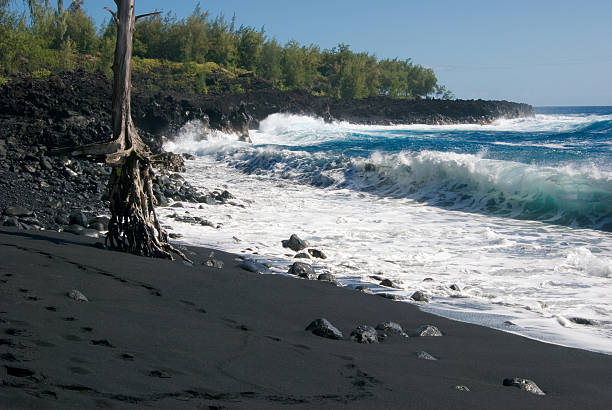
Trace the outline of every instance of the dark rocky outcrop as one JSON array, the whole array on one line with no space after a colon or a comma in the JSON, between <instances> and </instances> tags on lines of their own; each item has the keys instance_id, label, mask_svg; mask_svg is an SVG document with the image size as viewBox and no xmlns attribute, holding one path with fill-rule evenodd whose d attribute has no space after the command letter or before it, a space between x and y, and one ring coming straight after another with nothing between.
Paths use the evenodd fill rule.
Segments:
<instances>
[{"instance_id":1,"label":"dark rocky outcrop","mask_svg":"<svg viewBox=\"0 0 612 410\"><path fill-rule=\"evenodd\" d=\"M340 340L338 339L343 339L343 334L326 319L325 318L321 318L315 320L308 325L305 330L309 331L318 336L326 338Z\"/></svg>"},{"instance_id":2,"label":"dark rocky outcrop","mask_svg":"<svg viewBox=\"0 0 612 410\"><path fill-rule=\"evenodd\" d=\"M274 113L290 113L319 116L329 121L336 120L365 124L419 123L432 124L465 123L487 123L501 117L512 118L535 115L530 105L501 101L465 100L413 100L373 97L357 100L340 100L316 96L304 90L280 90L268 87L258 87L242 94L213 95L189 94L181 90L147 91L146 87L135 85L132 95L132 116L141 136L150 147L153 153L160 153L164 135L172 136L188 121L199 120L207 128L233 133L248 140L248 129L257 128L260 121ZM111 81L99 72L79 71L56 74L41 80L16 75L0 89L0 125L8 136L23 140L28 146L41 144L49 148L70 147L109 140L111 133L110 119ZM1 145L0 156L6 148Z\"/></svg>"},{"instance_id":3,"label":"dark rocky outcrop","mask_svg":"<svg viewBox=\"0 0 612 410\"><path fill-rule=\"evenodd\" d=\"M520 378L507 378L503 380L503 386L509 386L516 387L527 392L537 395L546 395L537 385L534 381L528 379Z\"/></svg>"}]
</instances>

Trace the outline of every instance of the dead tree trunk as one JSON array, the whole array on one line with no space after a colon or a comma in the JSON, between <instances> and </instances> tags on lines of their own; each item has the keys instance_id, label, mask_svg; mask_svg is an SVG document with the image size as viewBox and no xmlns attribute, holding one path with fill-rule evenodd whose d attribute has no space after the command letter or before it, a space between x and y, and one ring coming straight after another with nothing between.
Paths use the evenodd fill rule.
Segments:
<instances>
[{"instance_id":1,"label":"dead tree trunk","mask_svg":"<svg viewBox=\"0 0 612 410\"><path fill-rule=\"evenodd\" d=\"M168 258L172 259L173 252L186 259L184 255L168 243L167 234L160 225L155 213L152 186L153 172L150 159L150 152L139 136L131 116L131 67L133 35L137 19L144 16L136 16L134 10L134 0L115 0L117 12L107 9L112 15L117 27L117 40L113 68L114 78L113 85L112 118L113 142L101 145L84 147L75 154L106 154L106 163L112 167L108 188L110 192L110 207L111 217L106 241L112 248L144 256Z\"/></svg>"}]
</instances>

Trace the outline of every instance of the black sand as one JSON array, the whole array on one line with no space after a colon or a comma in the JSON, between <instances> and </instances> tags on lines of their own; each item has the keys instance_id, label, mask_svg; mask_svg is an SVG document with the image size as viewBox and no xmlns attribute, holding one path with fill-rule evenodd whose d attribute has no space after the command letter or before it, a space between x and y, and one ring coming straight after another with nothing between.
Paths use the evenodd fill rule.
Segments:
<instances>
[{"instance_id":1,"label":"black sand","mask_svg":"<svg viewBox=\"0 0 612 410\"><path fill-rule=\"evenodd\" d=\"M426 314L409 305L320 282L246 272L236 267L235 256L215 251L215 257L225 263L223 270L202 265L211 251L193 247L195 265L142 258L96 248L93 240L67 234L0 229L0 409L136 408L342 408L470 408L612 409L612 356L546 344L478 326L461 323ZM445 335L441 337L389 337L380 344L364 345L349 340L350 331L362 323L373 326L384 321L398 321L407 331L425 324L436 325ZM343 332L346 340L326 340L303 330L312 320L325 317ZM537 396L502 384L503 378L520 377L534 380L547 396ZM91 300L79 303L65 296L69 290L78 289ZM418 359L414 353L423 350L440 359L436 361ZM455 390L456 385L468 385L470 392Z\"/></svg>"}]
</instances>

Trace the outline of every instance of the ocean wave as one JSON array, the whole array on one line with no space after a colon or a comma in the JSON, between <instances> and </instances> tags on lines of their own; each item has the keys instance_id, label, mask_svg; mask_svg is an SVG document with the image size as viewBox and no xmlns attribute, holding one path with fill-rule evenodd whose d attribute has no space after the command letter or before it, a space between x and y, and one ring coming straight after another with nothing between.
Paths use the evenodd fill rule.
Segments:
<instances>
[{"instance_id":1,"label":"ocean wave","mask_svg":"<svg viewBox=\"0 0 612 410\"><path fill-rule=\"evenodd\" d=\"M419 125L401 126L361 126L345 123L327 123L317 118L287 114L273 114L260 123L260 130L251 133L254 145L239 142L236 136L207 131L196 123L187 124L179 135L164 146L169 150L215 156L218 161L226 163L248 174L264 175L319 187L345 188L393 198L409 198L443 208L612 231L612 171L607 153L612 131L612 115L538 115L533 118L501 119L488 126L472 125L432 126ZM512 130L501 132L463 132L469 130ZM502 151L497 146L512 149Z\"/></svg>"},{"instance_id":2,"label":"ocean wave","mask_svg":"<svg viewBox=\"0 0 612 410\"><path fill-rule=\"evenodd\" d=\"M434 151L404 152L393 154L375 153L366 158L354 158L326 153L312 153L267 147L238 151L228 157L222 154L218 157L245 173L265 175L323 187L347 188L387 197L412 199L445 208L484 213L513 218L546 221L552 223L612 231L612 173L600 170L595 166L571 167L546 167L507 161L485 159L484 154L476 155Z\"/></svg>"}]
</instances>

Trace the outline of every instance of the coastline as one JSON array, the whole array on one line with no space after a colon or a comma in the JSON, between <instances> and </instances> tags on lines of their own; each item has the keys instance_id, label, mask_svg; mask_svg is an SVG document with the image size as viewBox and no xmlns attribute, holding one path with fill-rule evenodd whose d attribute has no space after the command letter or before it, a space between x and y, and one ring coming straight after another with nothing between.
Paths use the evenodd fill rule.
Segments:
<instances>
[{"instance_id":1,"label":"coastline","mask_svg":"<svg viewBox=\"0 0 612 410\"><path fill-rule=\"evenodd\" d=\"M223 269L205 266L211 251L204 248L188 248L195 265L149 259L98 249L93 239L61 233L24 231L2 228L0 234L3 263L0 273L1 315L3 332L0 401L10 408L69 408L109 405L122 408L161 407L273 408L287 405L296 408L400 408L410 404L420 408L606 408L612 400L610 368L612 356L546 344L479 326L449 320L420 311L416 307L321 282L250 273L237 267L237 256L214 250L214 258L223 262ZM350 331L363 323L372 326L385 321L396 321L409 331L427 323L439 327L444 337L389 337L378 344L362 344L349 340ZM311 321L324 316L344 334L344 340L327 340L304 330ZM530 378L547 394L541 397L502 384L503 379L512 377ZM88 297L90 302L76 302L65 295L72 289L78 289ZM34 373L19 377L7 375L9 367L27 369ZM418 359L415 353L423 350L436 357L437 361ZM455 390L456 385L466 385L471 391Z\"/></svg>"}]
</instances>

